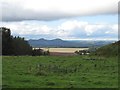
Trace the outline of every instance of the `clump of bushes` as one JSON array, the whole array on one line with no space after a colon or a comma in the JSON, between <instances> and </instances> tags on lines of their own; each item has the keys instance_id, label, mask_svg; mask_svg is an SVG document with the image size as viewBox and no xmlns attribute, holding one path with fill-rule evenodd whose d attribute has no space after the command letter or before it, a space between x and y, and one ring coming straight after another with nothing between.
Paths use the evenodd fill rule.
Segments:
<instances>
[{"instance_id":1,"label":"clump of bushes","mask_svg":"<svg viewBox=\"0 0 120 90\"><path fill-rule=\"evenodd\" d=\"M32 50L32 56L36 56L45 55L49 55L50 54L49 50L45 51L39 48L40 49L36 49Z\"/></svg>"},{"instance_id":2,"label":"clump of bushes","mask_svg":"<svg viewBox=\"0 0 120 90\"><path fill-rule=\"evenodd\" d=\"M80 51L75 51L76 54L81 55L87 55L91 52L87 50L78 50Z\"/></svg>"}]
</instances>

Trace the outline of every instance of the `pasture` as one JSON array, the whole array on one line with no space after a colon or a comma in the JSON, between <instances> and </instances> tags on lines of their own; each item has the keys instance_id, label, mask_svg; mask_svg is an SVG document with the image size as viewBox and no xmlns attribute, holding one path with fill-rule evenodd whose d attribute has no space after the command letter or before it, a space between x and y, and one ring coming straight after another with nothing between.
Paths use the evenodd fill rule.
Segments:
<instances>
[{"instance_id":1,"label":"pasture","mask_svg":"<svg viewBox=\"0 0 120 90\"><path fill-rule=\"evenodd\" d=\"M118 86L118 64L117 57L111 57L107 58L103 57L87 56L3 56L2 62L3 76L3 87L6 88L117 88Z\"/></svg>"}]
</instances>

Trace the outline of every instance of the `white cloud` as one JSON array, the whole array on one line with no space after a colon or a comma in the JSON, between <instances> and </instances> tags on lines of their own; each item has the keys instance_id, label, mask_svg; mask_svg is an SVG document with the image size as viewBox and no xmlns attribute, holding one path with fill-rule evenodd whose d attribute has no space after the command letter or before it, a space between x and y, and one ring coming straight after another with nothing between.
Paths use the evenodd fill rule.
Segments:
<instances>
[{"instance_id":1,"label":"white cloud","mask_svg":"<svg viewBox=\"0 0 120 90\"><path fill-rule=\"evenodd\" d=\"M28 25L20 23L19 22L17 23L11 23L11 24L9 23L8 22L5 26L10 28L12 32L12 34L23 35L41 35L41 34L45 35L50 33L51 28L50 28L46 25L38 25L26 24ZM4 26L4 25L3 24L3 26Z\"/></svg>"},{"instance_id":2,"label":"white cloud","mask_svg":"<svg viewBox=\"0 0 120 90\"><path fill-rule=\"evenodd\" d=\"M117 14L118 2L120 0L103 0L105 1L99 0L2 0L0 1L2 4L2 17L3 21L11 21L28 20L52 20L64 18L79 16L99 15L106 14Z\"/></svg>"},{"instance_id":3,"label":"white cloud","mask_svg":"<svg viewBox=\"0 0 120 90\"><path fill-rule=\"evenodd\" d=\"M55 38L68 39L85 39L90 38L88 39L95 38L97 39L102 38L102 39L109 38L117 38L118 34L118 25L116 24L93 24L86 22L84 22L76 20L70 20L68 21L62 22L61 24L54 26L55 27L49 25L49 26L46 24L41 24L38 22L30 23L29 21L29 23L24 21L20 22L4 22L3 21L2 26L9 27L11 30L13 35L17 35L24 36L27 38L28 35L29 37L29 39L34 37L34 39L37 35L37 38L44 38L51 39Z\"/></svg>"},{"instance_id":4,"label":"white cloud","mask_svg":"<svg viewBox=\"0 0 120 90\"><path fill-rule=\"evenodd\" d=\"M69 34L68 36L71 37L78 39L79 38L114 38L116 37L117 39L118 29L118 25L116 24L111 24L113 25L109 24L91 24L86 22L74 21L68 21L70 22L65 22L60 25L62 26L58 26L62 28L62 30L65 30L63 31Z\"/></svg>"}]
</instances>

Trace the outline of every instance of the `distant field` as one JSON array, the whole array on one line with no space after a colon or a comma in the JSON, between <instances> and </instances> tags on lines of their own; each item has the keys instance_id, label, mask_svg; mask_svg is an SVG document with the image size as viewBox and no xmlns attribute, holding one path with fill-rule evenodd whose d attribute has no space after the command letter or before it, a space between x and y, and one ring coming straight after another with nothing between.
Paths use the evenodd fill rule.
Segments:
<instances>
[{"instance_id":1,"label":"distant field","mask_svg":"<svg viewBox=\"0 0 120 90\"><path fill-rule=\"evenodd\" d=\"M117 57L111 57L107 58L103 57L87 56L3 56L2 65L3 72L2 70L3 76L3 87L6 88L117 88L118 86L118 64Z\"/></svg>"},{"instance_id":2,"label":"distant field","mask_svg":"<svg viewBox=\"0 0 120 90\"><path fill-rule=\"evenodd\" d=\"M49 52L54 52L67 53L74 53L75 51L82 50L88 50L88 48L40 48L46 51L47 50L51 51Z\"/></svg>"}]
</instances>

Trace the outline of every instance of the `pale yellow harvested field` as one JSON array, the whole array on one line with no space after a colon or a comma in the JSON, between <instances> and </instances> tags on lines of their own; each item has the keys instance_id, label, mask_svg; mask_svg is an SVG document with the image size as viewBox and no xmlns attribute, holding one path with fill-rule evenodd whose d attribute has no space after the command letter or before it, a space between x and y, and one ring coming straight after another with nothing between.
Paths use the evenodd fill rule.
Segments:
<instances>
[{"instance_id":1,"label":"pale yellow harvested field","mask_svg":"<svg viewBox=\"0 0 120 90\"><path fill-rule=\"evenodd\" d=\"M66 53L74 53L75 51L82 50L88 50L90 48L40 48L43 49L45 51L49 50L51 52L58 52L63 53L61 52Z\"/></svg>"}]
</instances>

